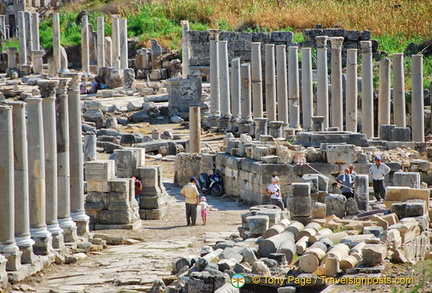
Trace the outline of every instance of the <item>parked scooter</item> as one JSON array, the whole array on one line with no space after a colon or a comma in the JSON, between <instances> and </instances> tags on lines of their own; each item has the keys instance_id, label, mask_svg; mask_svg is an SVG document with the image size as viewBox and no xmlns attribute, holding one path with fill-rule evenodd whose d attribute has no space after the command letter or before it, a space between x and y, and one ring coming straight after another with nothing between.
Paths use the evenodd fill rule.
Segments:
<instances>
[{"instance_id":1,"label":"parked scooter","mask_svg":"<svg viewBox=\"0 0 432 293\"><path fill-rule=\"evenodd\" d=\"M210 194L214 196L220 196L224 194L224 190L223 185L222 178L220 174L220 171L216 169L216 167L214 164L213 169L213 173L214 174L210 175L206 173L200 173L199 183L199 187L202 193L206 194Z\"/></svg>"}]
</instances>

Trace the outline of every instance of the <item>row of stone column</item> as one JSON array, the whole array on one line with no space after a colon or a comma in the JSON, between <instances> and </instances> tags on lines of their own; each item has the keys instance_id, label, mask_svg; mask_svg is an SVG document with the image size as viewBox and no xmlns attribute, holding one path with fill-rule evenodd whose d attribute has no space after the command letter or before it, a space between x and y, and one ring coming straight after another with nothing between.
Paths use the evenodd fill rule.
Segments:
<instances>
[{"instance_id":1,"label":"row of stone column","mask_svg":"<svg viewBox=\"0 0 432 293\"><path fill-rule=\"evenodd\" d=\"M81 136L81 117L79 87L80 73L68 73L67 77L54 80L42 80L38 82L42 98L34 97L27 98L25 102L10 102L0 107L0 151L5 155L0 156L0 185L2 189L0 193L0 223L0 252L8 258L8 270L18 270L21 263L34 263L34 254L47 255L54 249L64 247L64 242L73 242L81 235L88 233L88 218L84 210L83 159Z\"/></svg>"},{"instance_id":2,"label":"row of stone column","mask_svg":"<svg viewBox=\"0 0 432 293\"><path fill-rule=\"evenodd\" d=\"M33 63L33 58L37 58L40 54L40 50L39 25L39 14L37 13L19 11L18 13L18 17L17 21L18 25L18 33L20 50L19 53L19 58L20 70L24 66L29 66ZM4 15L0 20L0 33L5 37L9 35L5 24L5 20ZM16 63L14 67L17 67Z\"/></svg>"},{"instance_id":3,"label":"row of stone column","mask_svg":"<svg viewBox=\"0 0 432 293\"><path fill-rule=\"evenodd\" d=\"M301 72L302 78L299 83L298 46L288 46L288 59L285 45L266 44L264 48L265 64L265 81L266 117L271 124L281 124L284 129L312 129L312 116L323 116L323 129L331 128L356 132L358 127L357 99L358 101L357 49L347 49L346 86L345 113L344 112L344 98L342 72L342 51L343 37L317 36L316 40L317 46L317 79L316 110L313 109L312 68L311 48L301 48L302 64ZM252 102L247 94L249 85L238 82L241 70L246 64L240 65L240 61L237 57L231 61L231 86L229 82L228 41L218 41L219 30L210 30L210 93L211 97L210 112L210 120L219 120L218 128L226 129L226 120L252 121L252 107L254 119L264 119L263 108L261 54L261 42L251 42L251 74L250 81L252 89ZM379 125L390 124L390 63L387 57L380 62L379 115L374 118L373 90L372 45L370 41L360 41L361 50L362 106L361 112L362 132L369 138L375 137L374 119L378 119ZM412 115L413 141L424 141L424 122L422 72L422 55L413 55L413 111ZM398 127L406 127L406 122L404 90L403 54L393 54L393 76L394 124ZM328 40L331 44L331 55L330 98L329 95L327 48ZM300 103L300 88L302 95ZM302 107L300 116L300 104Z\"/></svg>"}]
</instances>

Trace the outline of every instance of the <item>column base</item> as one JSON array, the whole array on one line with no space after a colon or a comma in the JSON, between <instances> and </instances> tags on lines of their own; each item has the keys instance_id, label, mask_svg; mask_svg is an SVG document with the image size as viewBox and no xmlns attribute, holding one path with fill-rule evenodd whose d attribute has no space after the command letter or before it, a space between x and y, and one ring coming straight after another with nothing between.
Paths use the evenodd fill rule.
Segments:
<instances>
[{"instance_id":1,"label":"column base","mask_svg":"<svg viewBox=\"0 0 432 293\"><path fill-rule=\"evenodd\" d=\"M89 217L84 213L86 212L79 212L75 213L71 213L71 217L72 219L76 224L77 228L77 232L78 236L84 236L88 234L89 232Z\"/></svg>"},{"instance_id":2,"label":"column base","mask_svg":"<svg viewBox=\"0 0 432 293\"><path fill-rule=\"evenodd\" d=\"M228 121L228 126L227 130L228 132L237 133L239 128L239 119L237 118L232 118L230 119L232 120Z\"/></svg>"},{"instance_id":3,"label":"column base","mask_svg":"<svg viewBox=\"0 0 432 293\"><path fill-rule=\"evenodd\" d=\"M217 129L220 130L227 130L228 128L229 121L229 117L220 117L217 121Z\"/></svg>"},{"instance_id":4,"label":"column base","mask_svg":"<svg viewBox=\"0 0 432 293\"><path fill-rule=\"evenodd\" d=\"M15 240L17 245L22 253L21 259L21 263L24 264L32 264L36 261L36 256L33 252L33 246L36 242L28 236L24 236L26 237L15 237Z\"/></svg>"},{"instance_id":5,"label":"column base","mask_svg":"<svg viewBox=\"0 0 432 293\"><path fill-rule=\"evenodd\" d=\"M256 134L255 129L255 123L253 122L251 122L249 126L249 134L251 137L255 137Z\"/></svg>"},{"instance_id":6,"label":"column base","mask_svg":"<svg viewBox=\"0 0 432 293\"><path fill-rule=\"evenodd\" d=\"M216 114L211 114L210 116L209 114L208 120L210 124L211 127L217 127L218 125L218 121L220 117L220 115Z\"/></svg>"},{"instance_id":7,"label":"column base","mask_svg":"<svg viewBox=\"0 0 432 293\"><path fill-rule=\"evenodd\" d=\"M260 136L263 135L267 135L267 125L268 119L266 118L256 118L255 120L254 118L255 130L255 138L256 140L260 140Z\"/></svg>"},{"instance_id":8,"label":"column base","mask_svg":"<svg viewBox=\"0 0 432 293\"><path fill-rule=\"evenodd\" d=\"M48 225L47 227L48 231L52 234L52 244L53 248L60 248L64 247L64 242L63 231L59 226L58 224L53 224L55 225Z\"/></svg>"},{"instance_id":9,"label":"column base","mask_svg":"<svg viewBox=\"0 0 432 293\"><path fill-rule=\"evenodd\" d=\"M269 135L274 136L272 137L277 138L281 137L282 131L283 121L272 121L268 123L269 131Z\"/></svg>"},{"instance_id":10,"label":"column base","mask_svg":"<svg viewBox=\"0 0 432 293\"><path fill-rule=\"evenodd\" d=\"M239 134L249 134L251 121L241 121L239 124Z\"/></svg>"},{"instance_id":11,"label":"column base","mask_svg":"<svg viewBox=\"0 0 432 293\"><path fill-rule=\"evenodd\" d=\"M6 268L7 271L16 271L20 269L21 267L21 257L23 253L20 251L18 246L14 243L6 245L0 244L0 253L4 255L7 259Z\"/></svg>"},{"instance_id":12,"label":"column base","mask_svg":"<svg viewBox=\"0 0 432 293\"><path fill-rule=\"evenodd\" d=\"M63 230L63 232L64 242L68 243L69 242L76 242L78 238L77 231L77 227L75 222L69 217L70 218L58 219L60 228L64 229Z\"/></svg>"},{"instance_id":13,"label":"column base","mask_svg":"<svg viewBox=\"0 0 432 293\"><path fill-rule=\"evenodd\" d=\"M35 243L33 246L33 252L37 255L47 255L52 252L53 249L52 244L52 236L50 232L48 231L46 227L42 227L44 228L31 228L30 230L31 236Z\"/></svg>"}]
</instances>

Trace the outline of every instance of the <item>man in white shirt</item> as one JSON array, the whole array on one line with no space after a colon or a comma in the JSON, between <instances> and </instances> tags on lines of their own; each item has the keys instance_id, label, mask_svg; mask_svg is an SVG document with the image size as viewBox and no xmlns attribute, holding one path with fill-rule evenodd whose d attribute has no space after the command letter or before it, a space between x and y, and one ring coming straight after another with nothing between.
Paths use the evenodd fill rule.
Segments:
<instances>
[{"instance_id":1,"label":"man in white shirt","mask_svg":"<svg viewBox=\"0 0 432 293\"><path fill-rule=\"evenodd\" d=\"M275 175L272 179L272 184L271 184L266 188L265 192L269 195L271 196L270 199L271 204L278 206L282 210L284 210L284 204L282 200L281 190L279 183L279 178L276 176Z\"/></svg>"},{"instance_id":2,"label":"man in white shirt","mask_svg":"<svg viewBox=\"0 0 432 293\"><path fill-rule=\"evenodd\" d=\"M382 161L381 160L379 156L375 156L375 164L372 165L369 169L369 173L372 175L373 179L373 183L374 195L378 202L382 201L381 200L381 199L385 199L386 193L384 182L384 177L390 172L390 168L385 164L380 162Z\"/></svg>"}]
</instances>

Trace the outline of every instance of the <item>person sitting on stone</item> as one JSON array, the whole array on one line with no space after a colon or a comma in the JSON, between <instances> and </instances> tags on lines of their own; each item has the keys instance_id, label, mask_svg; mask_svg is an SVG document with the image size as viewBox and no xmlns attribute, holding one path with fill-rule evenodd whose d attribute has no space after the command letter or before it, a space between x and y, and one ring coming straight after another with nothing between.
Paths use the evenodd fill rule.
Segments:
<instances>
[{"instance_id":1,"label":"person sitting on stone","mask_svg":"<svg viewBox=\"0 0 432 293\"><path fill-rule=\"evenodd\" d=\"M337 182L342 185L341 190L342 190L342 194L348 199L349 198L353 198L354 196L354 189L353 187L355 175L351 172L350 168L346 168L344 174L339 175L336 179Z\"/></svg>"},{"instance_id":2,"label":"person sitting on stone","mask_svg":"<svg viewBox=\"0 0 432 293\"><path fill-rule=\"evenodd\" d=\"M282 200L281 189L279 182L279 178L276 176L274 176L271 180L272 180L272 182L265 190L266 193L271 196L270 199L271 204L278 206L281 210L284 210L284 204Z\"/></svg>"},{"instance_id":3,"label":"person sitting on stone","mask_svg":"<svg viewBox=\"0 0 432 293\"><path fill-rule=\"evenodd\" d=\"M96 92L100 89L105 89L106 87L106 86L102 77L98 75L95 78L95 82L92 83L91 88L88 92L88 93L93 94L98 93Z\"/></svg>"}]
</instances>

